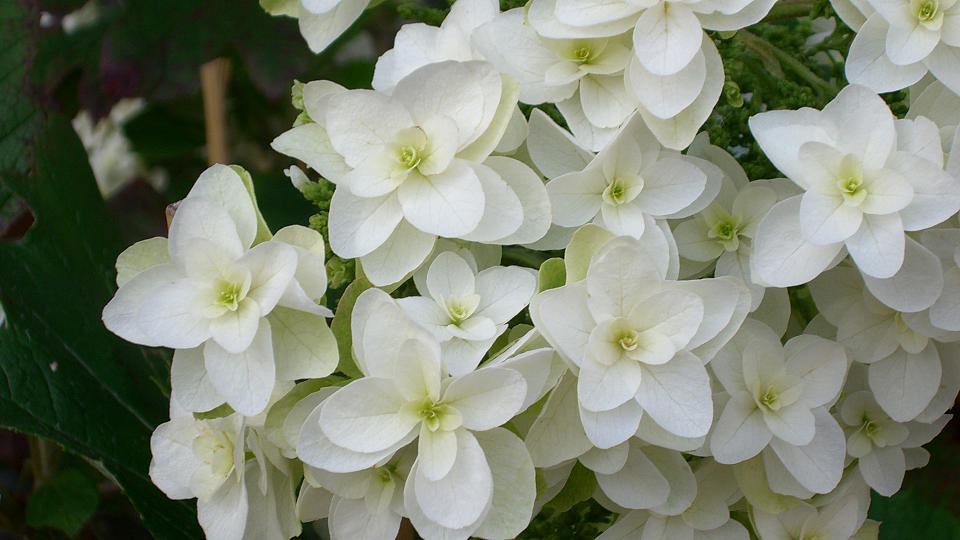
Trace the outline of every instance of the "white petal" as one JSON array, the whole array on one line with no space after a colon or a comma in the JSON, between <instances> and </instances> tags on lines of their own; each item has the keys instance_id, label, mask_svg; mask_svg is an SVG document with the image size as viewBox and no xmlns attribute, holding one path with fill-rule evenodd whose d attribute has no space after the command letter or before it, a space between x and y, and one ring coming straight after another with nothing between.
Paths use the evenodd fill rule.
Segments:
<instances>
[{"instance_id":1,"label":"white petal","mask_svg":"<svg viewBox=\"0 0 960 540\"><path fill-rule=\"evenodd\" d=\"M502 425L519 412L526 395L526 383L522 376L514 370L503 368L485 368L453 379L443 394L443 402L459 410L465 428L477 431L484 431Z\"/></svg>"},{"instance_id":2,"label":"white petal","mask_svg":"<svg viewBox=\"0 0 960 540\"><path fill-rule=\"evenodd\" d=\"M399 188L398 193L404 216L413 225L421 231L448 237L459 236L473 231L480 222L484 209L484 197L482 185L474 170L461 160L454 160L444 172L426 177L411 175Z\"/></svg>"},{"instance_id":3,"label":"white petal","mask_svg":"<svg viewBox=\"0 0 960 540\"><path fill-rule=\"evenodd\" d=\"M298 262L297 252L289 246L281 242L265 242L256 246L237 260L237 264L242 265L249 269L251 273L251 282L248 298L255 299L260 308L262 317L272 310L288 286L297 268Z\"/></svg>"},{"instance_id":4,"label":"white petal","mask_svg":"<svg viewBox=\"0 0 960 540\"><path fill-rule=\"evenodd\" d=\"M608 449L594 448L579 457L580 463L592 471L609 475L614 474L622 469L626 462L629 456L629 443L625 442Z\"/></svg>"},{"instance_id":5,"label":"white petal","mask_svg":"<svg viewBox=\"0 0 960 540\"><path fill-rule=\"evenodd\" d=\"M404 216L397 196L393 194L376 198L359 198L350 193L348 189L342 187L336 189L331 200L328 226L330 246L334 253L344 258L353 258L365 255L382 245L397 227Z\"/></svg>"},{"instance_id":6,"label":"white petal","mask_svg":"<svg viewBox=\"0 0 960 540\"><path fill-rule=\"evenodd\" d=\"M427 275L427 288L431 297L439 304L448 300L459 300L467 295L476 293L476 273L465 260L454 252L442 252L431 262Z\"/></svg>"},{"instance_id":7,"label":"white petal","mask_svg":"<svg viewBox=\"0 0 960 540\"><path fill-rule=\"evenodd\" d=\"M637 395L638 401L646 412L661 426L668 431L684 437L698 437L707 433L713 420L713 410L709 379L702 362L694 355L680 351L669 363L656 366L645 366L641 387Z\"/></svg>"},{"instance_id":8,"label":"white petal","mask_svg":"<svg viewBox=\"0 0 960 540\"><path fill-rule=\"evenodd\" d=\"M909 204L899 212L906 230L918 230L928 228L944 221L960 209L960 179L953 175L945 172L928 160L919 158L902 152L895 152L885 166L900 172L903 178L913 186L913 197Z\"/></svg>"},{"instance_id":9,"label":"white petal","mask_svg":"<svg viewBox=\"0 0 960 540\"><path fill-rule=\"evenodd\" d=\"M152 343L174 348L195 348L211 337L209 320L202 316L197 305L198 290L188 278L182 278L173 282L154 288L147 296L136 315L139 327L148 333L149 338ZM259 317L258 310L255 315Z\"/></svg>"},{"instance_id":10,"label":"white petal","mask_svg":"<svg viewBox=\"0 0 960 540\"><path fill-rule=\"evenodd\" d=\"M390 380L375 378L362 378L354 381L341 389L328 399L321 408L318 419L323 433L335 444L359 453L372 453L387 449L406 437L418 422L418 418L399 413L405 402Z\"/></svg>"},{"instance_id":11,"label":"white petal","mask_svg":"<svg viewBox=\"0 0 960 540\"><path fill-rule=\"evenodd\" d=\"M148 346L157 346L161 344L150 336L146 328L141 328L139 321L138 314L141 309L149 300L153 291L159 287L173 283L183 278L183 274L172 264L161 264L140 272L124 283L104 308L102 316L105 327L115 334L128 341ZM206 337L197 342L202 342Z\"/></svg>"},{"instance_id":12,"label":"white petal","mask_svg":"<svg viewBox=\"0 0 960 540\"><path fill-rule=\"evenodd\" d=\"M791 339L784 347L786 358L786 371L791 376L797 378L804 383L803 400L811 408L825 405L838 396L843 385L847 370L848 360L844 347L833 341L810 335L802 335Z\"/></svg>"},{"instance_id":13,"label":"white petal","mask_svg":"<svg viewBox=\"0 0 960 540\"><path fill-rule=\"evenodd\" d=\"M760 222L754 242L754 253L751 263L752 274L759 282L768 286L784 287L802 284L810 281L828 267L843 246L839 243L825 246L819 246L806 241L803 236L799 219L801 196L796 196L777 203Z\"/></svg>"},{"instance_id":14,"label":"white petal","mask_svg":"<svg viewBox=\"0 0 960 540\"><path fill-rule=\"evenodd\" d=\"M400 282L419 267L427 258L432 251L436 241L436 236L417 229L407 221L403 220L385 242L376 249L360 258L364 273L371 283L377 286L383 286Z\"/></svg>"},{"instance_id":15,"label":"white petal","mask_svg":"<svg viewBox=\"0 0 960 540\"><path fill-rule=\"evenodd\" d=\"M703 33L699 21L694 13L685 5L672 2L666 2L652 8L645 10L638 20L633 35L634 53L647 70L658 75L667 75L676 73L688 65L699 50Z\"/></svg>"},{"instance_id":16,"label":"white petal","mask_svg":"<svg viewBox=\"0 0 960 540\"><path fill-rule=\"evenodd\" d=\"M273 311L268 319L273 333L272 337L278 380L292 380L321 378L327 376L336 369L339 359L337 344L333 334L327 325L324 317L310 313L282 308L278 308Z\"/></svg>"},{"instance_id":17,"label":"white petal","mask_svg":"<svg viewBox=\"0 0 960 540\"><path fill-rule=\"evenodd\" d=\"M159 425L150 438L150 446L152 457L149 469L150 479L171 499L188 499L196 496L191 487L191 477L198 464L193 451L193 442L198 434L197 423L191 416L172 420Z\"/></svg>"},{"instance_id":18,"label":"white petal","mask_svg":"<svg viewBox=\"0 0 960 540\"><path fill-rule=\"evenodd\" d=\"M653 511L662 515L677 516L690 507L697 494L697 481L690 467L680 452L654 447L648 447L643 449L646 455L655 465L670 485L670 491L667 501L653 508Z\"/></svg>"},{"instance_id":19,"label":"white petal","mask_svg":"<svg viewBox=\"0 0 960 540\"><path fill-rule=\"evenodd\" d=\"M311 122L291 129L276 137L271 143L271 148L283 154L302 161L325 178L336 183L350 171L342 156L333 149L326 131L320 124Z\"/></svg>"},{"instance_id":20,"label":"white petal","mask_svg":"<svg viewBox=\"0 0 960 540\"><path fill-rule=\"evenodd\" d=\"M809 408L805 407L802 402L796 402L777 411L764 411L763 417L767 426L770 430L774 437L795 446L803 446L809 444L813 439L815 432L815 419Z\"/></svg>"},{"instance_id":21,"label":"white petal","mask_svg":"<svg viewBox=\"0 0 960 540\"><path fill-rule=\"evenodd\" d=\"M771 447L792 475L807 489L816 493L826 493L832 490L839 482L842 475L845 443L843 431L832 417L821 409L814 411L816 419L816 435L811 443L802 447L796 447L775 438L771 442Z\"/></svg>"},{"instance_id":22,"label":"white petal","mask_svg":"<svg viewBox=\"0 0 960 540\"><path fill-rule=\"evenodd\" d=\"M329 527L332 540L375 540L395 537L400 529L401 515L388 509L381 512L372 512L364 499L345 499L337 497L330 506Z\"/></svg>"},{"instance_id":23,"label":"white petal","mask_svg":"<svg viewBox=\"0 0 960 540\"><path fill-rule=\"evenodd\" d=\"M863 85L877 92L889 92L909 86L919 81L926 73L927 67L922 62L901 66L896 65L887 57L885 45L889 26L878 12L869 17L856 34L850 49L845 67L846 78L852 83Z\"/></svg>"},{"instance_id":24,"label":"white petal","mask_svg":"<svg viewBox=\"0 0 960 540\"><path fill-rule=\"evenodd\" d=\"M538 241L545 236L550 227L551 219L550 201L545 187L540 176L524 163L517 160L501 156L492 156L483 163L498 173L519 198L522 207L523 219L518 229L510 235L496 240L498 244L527 244Z\"/></svg>"},{"instance_id":25,"label":"white petal","mask_svg":"<svg viewBox=\"0 0 960 540\"><path fill-rule=\"evenodd\" d=\"M661 159L645 167L642 173L645 183L642 191L638 198L638 202L645 211L656 217L667 216L679 212L691 205L704 191L707 181L707 175L689 160L678 157L674 158Z\"/></svg>"},{"instance_id":26,"label":"white petal","mask_svg":"<svg viewBox=\"0 0 960 540\"><path fill-rule=\"evenodd\" d=\"M878 95L863 87L851 85L846 87L829 103L823 109L822 117L832 122L838 131L836 138L838 148L859 157L867 164L884 163L895 148L897 136L893 116L885 102Z\"/></svg>"},{"instance_id":27,"label":"white petal","mask_svg":"<svg viewBox=\"0 0 960 540\"><path fill-rule=\"evenodd\" d=\"M341 0L335 8L320 15L312 14L304 8L300 9L298 19L300 30L312 52L319 54L348 28L353 22L357 20L369 3L369 0Z\"/></svg>"},{"instance_id":28,"label":"white petal","mask_svg":"<svg viewBox=\"0 0 960 540\"><path fill-rule=\"evenodd\" d=\"M558 126L554 121L541 110L533 109L530 115L529 124L530 134L527 139L527 148L533 162L540 172L550 180L564 174L583 170L591 160L593 156L590 152L580 147L575 143L571 134Z\"/></svg>"},{"instance_id":29,"label":"white petal","mask_svg":"<svg viewBox=\"0 0 960 540\"><path fill-rule=\"evenodd\" d=\"M676 73L669 75L656 75L647 70L636 56L631 60L631 64L627 70L628 83L644 107L652 114L660 118L666 119L674 116L693 103L703 87L707 74L705 55L699 50L689 64Z\"/></svg>"},{"instance_id":30,"label":"white petal","mask_svg":"<svg viewBox=\"0 0 960 540\"><path fill-rule=\"evenodd\" d=\"M260 325L249 347L238 354L231 353L212 341L206 344L203 351L204 362L211 384L233 409L247 416L255 416L264 410L269 401L276 378L270 324L265 319Z\"/></svg>"},{"instance_id":31,"label":"white petal","mask_svg":"<svg viewBox=\"0 0 960 540\"><path fill-rule=\"evenodd\" d=\"M587 438L579 418L579 412L576 387L576 377L567 372L549 395L540 413L528 431L525 441L535 465L539 467L551 467L577 457L590 449L593 445Z\"/></svg>"},{"instance_id":32,"label":"white petal","mask_svg":"<svg viewBox=\"0 0 960 540\"><path fill-rule=\"evenodd\" d=\"M352 90L330 96L326 110L325 127L332 146L345 160L347 165L353 168L358 167L368 159L384 152L386 145L392 144L397 131L416 125L408 111L399 103L387 96L368 90Z\"/></svg>"},{"instance_id":33,"label":"white petal","mask_svg":"<svg viewBox=\"0 0 960 540\"><path fill-rule=\"evenodd\" d=\"M618 445L631 438L638 428L640 420L643 415L642 409L633 399L612 410L594 412L579 408L579 416L588 440L598 447L604 449Z\"/></svg>"},{"instance_id":34,"label":"white petal","mask_svg":"<svg viewBox=\"0 0 960 540\"><path fill-rule=\"evenodd\" d=\"M636 100L626 89L622 75L600 75L592 74L580 80L580 101L585 115L591 124L604 128L618 128L636 109Z\"/></svg>"},{"instance_id":35,"label":"white petal","mask_svg":"<svg viewBox=\"0 0 960 540\"><path fill-rule=\"evenodd\" d=\"M859 459L859 469L866 483L881 495L889 497L899 491L906 468L903 450L896 447L876 449L869 454Z\"/></svg>"},{"instance_id":36,"label":"white petal","mask_svg":"<svg viewBox=\"0 0 960 540\"><path fill-rule=\"evenodd\" d=\"M226 209L214 200L199 196L184 199L177 208L170 226L168 238L171 258L176 262L180 263L187 245L195 238L203 238L218 246L232 259L237 259L248 245L244 244L239 235L236 223Z\"/></svg>"},{"instance_id":37,"label":"white petal","mask_svg":"<svg viewBox=\"0 0 960 540\"><path fill-rule=\"evenodd\" d=\"M573 284L541 292L531 300L530 309L531 317L536 327L553 346L557 348L558 352L577 366L581 363L590 334L596 324L587 307L588 297L584 285Z\"/></svg>"},{"instance_id":38,"label":"white petal","mask_svg":"<svg viewBox=\"0 0 960 540\"><path fill-rule=\"evenodd\" d=\"M607 185L607 181L598 167L592 167L580 172L571 172L555 178L545 185L554 211L553 219L558 225L574 227L587 223L597 215L600 209L602 201L602 194Z\"/></svg>"},{"instance_id":39,"label":"white petal","mask_svg":"<svg viewBox=\"0 0 960 540\"><path fill-rule=\"evenodd\" d=\"M251 197L239 175L230 167L218 164L210 167L203 172L186 197L204 197L216 203L225 209L235 224L241 243L245 246L250 246L254 240L257 232L257 217Z\"/></svg>"},{"instance_id":40,"label":"white petal","mask_svg":"<svg viewBox=\"0 0 960 540\"><path fill-rule=\"evenodd\" d=\"M892 24L887 32L886 47L886 55L895 65L909 65L921 61L928 56L940 41L940 32L928 29L918 22L911 25Z\"/></svg>"},{"instance_id":41,"label":"white petal","mask_svg":"<svg viewBox=\"0 0 960 540\"><path fill-rule=\"evenodd\" d=\"M960 93L960 72L956 68L958 61L960 61L960 47L954 47L948 46L944 43L940 43L925 60L924 62L934 76L942 83L955 93Z\"/></svg>"},{"instance_id":42,"label":"white petal","mask_svg":"<svg viewBox=\"0 0 960 540\"><path fill-rule=\"evenodd\" d=\"M255 300L249 298L240 302L237 309L233 311L228 311L216 318L209 321L209 329L213 342L232 354L238 354L243 352L250 346L263 322L259 305Z\"/></svg>"},{"instance_id":43,"label":"white petal","mask_svg":"<svg viewBox=\"0 0 960 540\"><path fill-rule=\"evenodd\" d=\"M207 539L214 540L227 540L242 538L246 525L249 506L246 485L236 477L231 477L223 485L209 500L197 502L197 518Z\"/></svg>"},{"instance_id":44,"label":"white petal","mask_svg":"<svg viewBox=\"0 0 960 540\"><path fill-rule=\"evenodd\" d=\"M762 413L756 406L751 396L744 391L733 395L726 405L712 432L710 443L710 449L715 459L720 463L728 464L739 463L756 455L765 448L770 441L772 434L764 421Z\"/></svg>"},{"instance_id":45,"label":"white petal","mask_svg":"<svg viewBox=\"0 0 960 540\"><path fill-rule=\"evenodd\" d=\"M890 356L871 365L869 371L869 384L878 403L891 418L898 422L905 422L913 419L924 410L936 394L940 384L942 371L940 358L935 347L931 344L918 354L911 354L900 349Z\"/></svg>"},{"instance_id":46,"label":"white petal","mask_svg":"<svg viewBox=\"0 0 960 540\"><path fill-rule=\"evenodd\" d=\"M470 164L480 181L484 196L484 205L483 215L475 230L461 236L462 239L476 242L491 243L515 233L520 227L524 220L523 208L519 197L496 171L482 164Z\"/></svg>"},{"instance_id":47,"label":"white petal","mask_svg":"<svg viewBox=\"0 0 960 540\"><path fill-rule=\"evenodd\" d=\"M193 349L178 349L174 353L171 369L171 399L192 412L198 412L209 411L224 403L224 399L216 390L212 384L204 364L204 358L202 349L198 347Z\"/></svg>"},{"instance_id":48,"label":"white petal","mask_svg":"<svg viewBox=\"0 0 960 540\"><path fill-rule=\"evenodd\" d=\"M578 381L578 395L582 407L588 411L607 411L615 408L630 400L635 396L640 385L643 374L643 369L639 363L631 359L625 357L611 365L605 365L595 361L588 357L581 365Z\"/></svg>"},{"instance_id":49,"label":"white petal","mask_svg":"<svg viewBox=\"0 0 960 540\"><path fill-rule=\"evenodd\" d=\"M493 267L481 271L477 277L477 291L481 298L475 314L490 318L497 324L506 323L522 310L529 302L536 290L536 280L532 273L521 267Z\"/></svg>"},{"instance_id":50,"label":"white petal","mask_svg":"<svg viewBox=\"0 0 960 540\"><path fill-rule=\"evenodd\" d=\"M896 213L887 215L864 215L863 223L858 231L844 242L854 261L862 272L868 275L879 278L887 278L895 275L903 263L905 238L901 219Z\"/></svg>"},{"instance_id":51,"label":"white petal","mask_svg":"<svg viewBox=\"0 0 960 540\"><path fill-rule=\"evenodd\" d=\"M911 238L906 237L904 262L900 269L892 277L884 279L875 278L865 274L863 276L866 286L877 299L895 310L903 312L917 312L931 306L944 288L944 276L939 260L934 254Z\"/></svg>"},{"instance_id":52,"label":"white petal","mask_svg":"<svg viewBox=\"0 0 960 540\"><path fill-rule=\"evenodd\" d=\"M656 507L666 502L669 495L670 487L669 483L653 462L646 455L640 445L631 445L630 454L623 468L614 475L596 474L597 480L599 486L610 499L622 506L628 508L643 509Z\"/></svg>"},{"instance_id":53,"label":"white petal","mask_svg":"<svg viewBox=\"0 0 960 540\"><path fill-rule=\"evenodd\" d=\"M434 481L442 479L451 469L457 457L457 431L440 431L432 432L424 426L420 431L418 443L418 457L419 471L427 480Z\"/></svg>"},{"instance_id":54,"label":"white petal","mask_svg":"<svg viewBox=\"0 0 960 540\"><path fill-rule=\"evenodd\" d=\"M457 432L457 459L448 474L438 481L430 481L424 474L416 463L410 473L411 479L407 481L413 483L414 500L406 496L405 504L408 508L415 503L420 508L427 518L442 526L450 528L461 528L477 522L484 514L490 505L493 493L493 481L492 474L483 451L473 434L465 430Z\"/></svg>"},{"instance_id":55,"label":"white petal","mask_svg":"<svg viewBox=\"0 0 960 540\"><path fill-rule=\"evenodd\" d=\"M655 292L655 285L662 277L652 261L644 257L643 248L636 240L628 237L620 237L609 242L594 256L587 273L586 286L589 296L588 303L595 318L620 317L627 315L640 300Z\"/></svg>"},{"instance_id":56,"label":"white petal","mask_svg":"<svg viewBox=\"0 0 960 540\"><path fill-rule=\"evenodd\" d=\"M499 428L475 434L489 465L493 478L493 494L490 512L473 535L483 538L516 538L528 525L532 516L536 491L535 472L529 453L521 440L508 430Z\"/></svg>"},{"instance_id":57,"label":"white petal","mask_svg":"<svg viewBox=\"0 0 960 540\"><path fill-rule=\"evenodd\" d=\"M801 196L800 215L801 230L806 241L819 245L827 245L846 240L858 230L862 222L863 212L860 207L853 207L845 204L843 198L838 195L826 195L814 190L809 190Z\"/></svg>"},{"instance_id":58,"label":"white petal","mask_svg":"<svg viewBox=\"0 0 960 540\"><path fill-rule=\"evenodd\" d=\"M942 294L930 309L929 316L933 325L940 328L951 331L955 331L960 330L960 269L954 268L944 273L944 284Z\"/></svg>"}]
</instances>

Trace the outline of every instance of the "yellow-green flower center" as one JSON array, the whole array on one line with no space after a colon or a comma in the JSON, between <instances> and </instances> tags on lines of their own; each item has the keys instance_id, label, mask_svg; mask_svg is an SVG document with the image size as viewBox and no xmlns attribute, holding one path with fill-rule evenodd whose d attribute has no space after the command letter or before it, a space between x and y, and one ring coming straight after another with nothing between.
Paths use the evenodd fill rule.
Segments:
<instances>
[{"instance_id":1,"label":"yellow-green flower center","mask_svg":"<svg viewBox=\"0 0 960 540\"><path fill-rule=\"evenodd\" d=\"M767 390L760 394L757 400L758 404L759 405L771 411L778 411L781 407L780 398L778 393L773 388L768 388Z\"/></svg>"},{"instance_id":2,"label":"yellow-green flower center","mask_svg":"<svg viewBox=\"0 0 960 540\"><path fill-rule=\"evenodd\" d=\"M916 15L919 21L924 22L929 22L933 20L937 17L939 10L939 2L936 0L927 0L920 2L916 9Z\"/></svg>"},{"instance_id":3,"label":"yellow-green flower center","mask_svg":"<svg viewBox=\"0 0 960 540\"><path fill-rule=\"evenodd\" d=\"M420 152L415 146L410 145L399 148L397 158L402 166L407 169L412 169L416 167L420 164L421 158Z\"/></svg>"},{"instance_id":4,"label":"yellow-green flower center","mask_svg":"<svg viewBox=\"0 0 960 540\"><path fill-rule=\"evenodd\" d=\"M619 336L618 343L624 351L631 351L636 350L639 346L639 334L634 330L628 330Z\"/></svg>"},{"instance_id":5,"label":"yellow-green flower center","mask_svg":"<svg viewBox=\"0 0 960 540\"><path fill-rule=\"evenodd\" d=\"M572 51L574 59L582 63L586 62L590 59L591 55L591 49L585 46L581 46L576 48Z\"/></svg>"},{"instance_id":6,"label":"yellow-green flower center","mask_svg":"<svg viewBox=\"0 0 960 540\"><path fill-rule=\"evenodd\" d=\"M239 302L245 297L242 284L233 282L222 281L218 283L217 292L217 302L229 310L234 311L238 308Z\"/></svg>"}]
</instances>

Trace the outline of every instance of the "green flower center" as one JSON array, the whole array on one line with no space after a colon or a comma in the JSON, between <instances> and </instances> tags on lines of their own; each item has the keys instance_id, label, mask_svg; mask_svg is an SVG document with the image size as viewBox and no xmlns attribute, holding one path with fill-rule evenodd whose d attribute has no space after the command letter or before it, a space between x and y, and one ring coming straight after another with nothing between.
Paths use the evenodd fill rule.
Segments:
<instances>
[{"instance_id":1,"label":"green flower center","mask_svg":"<svg viewBox=\"0 0 960 540\"><path fill-rule=\"evenodd\" d=\"M780 398L777 392L773 388L768 388L767 390L760 394L757 401L760 406L772 411L778 411L781 407Z\"/></svg>"},{"instance_id":2,"label":"green flower center","mask_svg":"<svg viewBox=\"0 0 960 540\"><path fill-rule=\"evenodd\" d=\"M857 206L867 197L867 190L864 184L862 176L858 175L850 175L842 178L838 178L836 182L837 187L844 200L844 204L851 206Z\"/></svg>"},{"instance_id":3,"label":"green flower center","mask_svg":"<svg viewBox=\"0 0 960 540\"><path fill-rule=\"evenodd\" d=\"M418 149L411 145L405 146L399 148L397 158L399 163L408 170L417 167L420 163L422 158Z\"/></svg>"},{"instance_id":4,"label":"green flower center","mask_svg":"<svg viewBox=\"0 0 960 540\"><path fill-rule=\"evenodd\" d=\"M639 346L639 334L634 330L628 330L619 336L618 343L624 351L631 351L636 350Z\"/></svg>"},{"instance_id":5,"label":"green flower center","mask_svg":"<svg viewBox=\"0 0 960 540\"><path fill-rule=\"evenodd\" d=\"M927 0L920 3L917 8L916 13L917 18L922 22L930 22L937 17L939 10L939 2L936 0Z\"/></svg>"},{"instance_id":6,"label":"green flower center","mask_svg":"<svg viewBox=\"0 0 960 540\"><path fill-rule=\"evenodd\" d=\"M230 311L236 311L240 302L245 296L242 284L233 282L222 281L218 283L217 292L217 302Z\"/></svg>"},{"instance_id":7,"label":"green flower center","mask_svg":"<svg viewBox=\"0 0 960 540\"><path fill-rule=\"evenodd\" d=\"M591 55L591 49L585 46L581 46L576 48L572 51L574 59L582 63L586 62L590 59Z\"/></svg>"}]
</instances>

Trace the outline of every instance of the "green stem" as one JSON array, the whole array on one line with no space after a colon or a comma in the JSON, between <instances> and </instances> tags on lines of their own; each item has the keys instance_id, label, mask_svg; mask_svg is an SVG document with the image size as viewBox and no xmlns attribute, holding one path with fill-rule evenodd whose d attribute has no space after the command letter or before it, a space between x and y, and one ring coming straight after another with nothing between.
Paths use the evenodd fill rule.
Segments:
<instances>
[{"instance_id":1,"label":"green stem","mask_svg":"<svg viewBox=\"0 0 960 540\"><path fill-rule=\"evenodd\" d=\"M766 50L776 58L782 66L793 72L817 91L821 97L832 97L839 91L836 87L818 76L799 60L766 40L746 30L740 30L735 37L750 48Z\"/></svg>"},{"instance_id":2,"label":"green stem","mask_svg":"<svg viewBox=\"0 0 960 540\"><path fill-rule=\"evenodd\" d=\"M814 5L814 0L792 0L777 2L764 18L760 22L774 22L809 16Z\"/></svg>"}]
</instances>

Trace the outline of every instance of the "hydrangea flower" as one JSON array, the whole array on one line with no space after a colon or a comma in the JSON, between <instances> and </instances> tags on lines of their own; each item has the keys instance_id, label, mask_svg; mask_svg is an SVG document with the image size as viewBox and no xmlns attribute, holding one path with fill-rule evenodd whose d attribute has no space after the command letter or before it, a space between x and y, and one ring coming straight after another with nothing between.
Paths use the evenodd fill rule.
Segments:
<instances>
[{"instance_id":1,"label":"hydrangea flower","mask_svg":"<svg viewBox=\"0 0 960 540\"><path fill-rule=\"evenodd\" d=\"M892 115L883 100L863 87L848 86L821 111L810 110L765 112L750 118L751 131L771 161L805 192L777 203L760 222L754 241L753 275L757 281L769 286L787 286L805 283L839 260L844 246L864 275L887 279L897 273L904 261L905 231L925 229L947 219L960 208L960 179L945 173L939 165L898 146L898 132Z\"/></svg>"}]
</instances>

